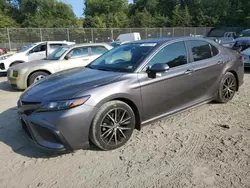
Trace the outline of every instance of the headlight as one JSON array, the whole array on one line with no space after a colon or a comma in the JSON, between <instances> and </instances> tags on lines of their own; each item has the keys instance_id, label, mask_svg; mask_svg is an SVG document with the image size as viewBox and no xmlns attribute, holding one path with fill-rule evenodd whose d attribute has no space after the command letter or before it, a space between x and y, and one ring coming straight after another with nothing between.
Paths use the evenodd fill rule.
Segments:
<instances>
[{"instance_id":1,"label":"headlight","mask_svg":"<svg viewBox=\"0 0 250 188\"><path fill-rule=\"evenodd\" d=\"M59 110L63 110L73 108L81 105L85 103L90 97L91 96L86 96L81 98L75 99L59 101L56 101L50 102L43 106L37 111L42 111Z\"/></svg>"},{"instance_id":2,"label":"headlight","mask_svg":"<svg viewBox=\"0 0 250 188\"><path fill-rule=\"evenodd\" d=\"M0 60L4 60L9 58L11 55L5 55L1 57L0 55Z\"/></svg>"}]
</instances>

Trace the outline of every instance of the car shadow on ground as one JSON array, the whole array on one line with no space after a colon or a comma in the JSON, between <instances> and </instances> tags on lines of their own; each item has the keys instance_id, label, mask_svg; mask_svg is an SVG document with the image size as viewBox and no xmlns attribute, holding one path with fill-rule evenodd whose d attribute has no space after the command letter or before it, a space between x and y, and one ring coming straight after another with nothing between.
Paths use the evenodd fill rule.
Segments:
<instances>
[{"instance_id":1,"label":"car shadow on ground","mask_svg":"<svg viewBox=\"0 0 250 188\"><path fill-rule=\"evenodd\" d=\"M4 82L0 82L0 90L11 92L21 92L21 91L14 88L6 81L2 81Z\"/></svg>"},{"instance_id":2,"label":"car shadow on ground","mask_svg":"<svg viewBox=\"0 0 250 188\"><path fill-rule=\"evenodd\" d=\"M44 151L36 146L28 137L23 129L19 120L16 106L5 111L0 114L0 123L1 121L0 128L0 142L1 142L10 147L11 147L12 151L21 155L31 158L49 158L56 157L60 154L56 153L48 152Z\"/></svg>"}]
</instances>

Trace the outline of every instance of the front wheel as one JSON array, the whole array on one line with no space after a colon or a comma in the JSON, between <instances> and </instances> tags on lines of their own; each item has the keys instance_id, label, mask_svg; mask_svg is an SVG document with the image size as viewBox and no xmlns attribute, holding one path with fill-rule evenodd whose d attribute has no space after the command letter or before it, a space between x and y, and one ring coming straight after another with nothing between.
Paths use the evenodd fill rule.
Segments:
<instances>
[{"instance_id":1,"label":"front wheel","mask_svg":"<svg viewBox=\"0 0 250 188\"><path fill-rule=\"evenodd\" d=\"M37 71L39 72L32 73L29 78L28 81L28 86L29 86L37 82L38 81L39 81L49 75L48 73L41 71Z\"/></svg>"},{"instance_id":2,"label":"front wheel","mask_svg":"<svg viewBox=\"0 0 250 188\"><path fill-rule=\"evenodd\" d=\"M98 111L93 121L90 132L90 140L99 148L103 150L112 150L120 147L126 143L130 138L132 134L135 127L135 122L136 122L134 113L130 106L123 102L119 101L110 101L102 106Z\"/></svg>"},{"instance_id":3,"label":"front wheel","mask_svg":"<svg viewBox=\"0 0 250 188\"><path fill-rule=\"evenodd\" d=\"M217 102L226 103L233 99L233 98L235 94L237 89L237 82L236 78L232 73L228 72L223 77L221 81L218 93L217 100L216 100Z\"/></svg>"}]
</instances>

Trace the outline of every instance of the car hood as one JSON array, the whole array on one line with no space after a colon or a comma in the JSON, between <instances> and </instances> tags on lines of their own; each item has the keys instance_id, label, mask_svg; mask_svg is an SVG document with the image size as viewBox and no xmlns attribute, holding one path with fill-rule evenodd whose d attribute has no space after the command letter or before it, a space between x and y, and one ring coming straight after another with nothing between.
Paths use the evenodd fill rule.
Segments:
<instances>
[{"instance_id":1,"label":"car hood","mask_svg":"<svg viewBox=\"0 0 250 188\"><path fill-rule=\"evenodd\" d=\"M95 70L87 68L74 68L54 74L49 76L27 89L21 96L22 100L31 102L45 100L51 101L54 100L60 100L69 99L81 96L81 92L83 92L99 86L105 85L114 81L123 75L125 73L114 72Z\"/></svg>"},{"instance_id":2,"label":"car hood","mask_svg":"<svg viewBox=\"0 0 250 188\"><path fill-rule=\"evenodd\" d=\"M48 63L50 64L53 63L57 63L57 61L53 60L36 60L38 61L33 61L25 63L21 63L16 65L12 67L10 67L10 70L19 70L27 68L30 68L38 66L44 65Z\"/></svg>"}]
</instances>

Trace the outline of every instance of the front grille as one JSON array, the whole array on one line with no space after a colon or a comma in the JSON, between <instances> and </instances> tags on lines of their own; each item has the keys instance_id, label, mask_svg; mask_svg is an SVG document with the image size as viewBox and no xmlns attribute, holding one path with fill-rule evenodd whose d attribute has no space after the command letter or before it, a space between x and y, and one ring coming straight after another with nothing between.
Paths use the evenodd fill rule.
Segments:
<instances>
[{"instance_id":1,"label":"front grille","mask_svg":"<svg viewBox=\"0 0 250 188\"><path fill-rule=\"evenodd\" d=\"M18 77L18 71L13 71L13 77Z\"/></svg>"},{"instance_id":2,"label":"front grille","mask_svg":"<svg viewBox=\"0 0 250 188\"><path fill-rule=\"evenodd\" d=\"M5 70L5 66L4 63L0 63L0 68L1 70Z\"/></svg>"},{"instance_id":3,"label":"front grille","mask_svg":"<svg viewBox=\"0 0 250 188\"><path fill-rule=\"evenodd\" d=\"M35 102L23 101L22 99L21 104L24 105L37 105L42 103L40 102Z\"/></svg>"},{"instance_id":4,"label":"front grille","mask_svg":"<svg viewBox=\"0 0 250 188\"><path fill-rule=\"evenodd\" d=\"M22 101L22 99L19 103L19 108L21 113L23 113L28 116L34 112L40 107L41 103L42 102L36 102Z\"/></svg>"}]
</instances>

